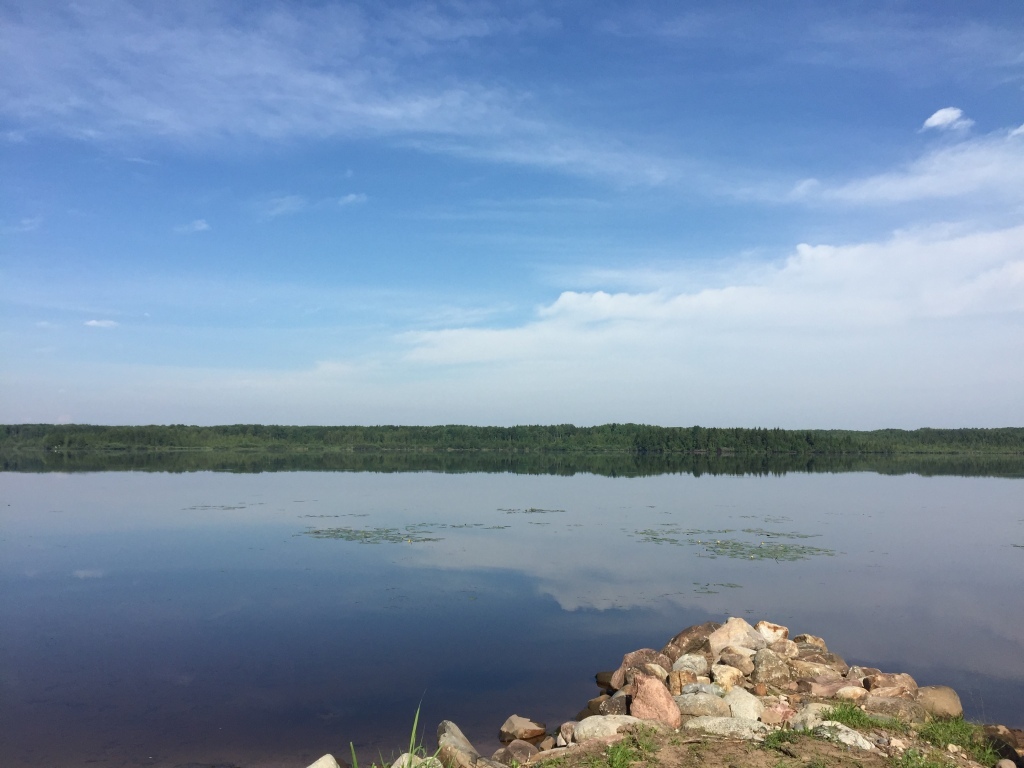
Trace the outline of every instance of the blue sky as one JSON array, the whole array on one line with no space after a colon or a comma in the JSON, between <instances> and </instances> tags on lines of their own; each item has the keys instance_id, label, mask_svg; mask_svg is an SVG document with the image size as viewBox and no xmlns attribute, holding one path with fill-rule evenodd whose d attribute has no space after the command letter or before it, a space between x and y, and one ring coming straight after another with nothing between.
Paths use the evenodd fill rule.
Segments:
<instances>
[{"instance_id":1,"label":"blue sky","mask_svg":"<svg viewBox=\"0 0 1024 768\"><path fill-rule=\"evenodd\" d=\"M607 3L51 2L0 0L0 422L161 423L599 423L846 428L1024 425L1024 5L1006 2Z\"/></svg>"}]
</instances>

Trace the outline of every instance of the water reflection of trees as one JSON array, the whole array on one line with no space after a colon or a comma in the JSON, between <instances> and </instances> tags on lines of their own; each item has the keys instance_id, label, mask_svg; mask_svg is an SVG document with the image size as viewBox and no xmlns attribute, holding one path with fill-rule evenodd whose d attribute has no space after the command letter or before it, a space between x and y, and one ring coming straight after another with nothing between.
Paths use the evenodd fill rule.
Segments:
<instances>
[{"instance_id":1,"label":"water reflection of trees","mask_svg":"<svg viewBox=\"0 0 1024 768\"><path fill-rule=\"evenodd\" d=\"M610 453L512 453L481 451L389 451L174 451L75 451L63 452L23 451L0 454L0 469L13 472L58 472L137 471L182 473L202 471L252 473L280 471L498 473L569 476L584 473L613 477L636 477L666 474L717 475L781 475L789 473L869 472L895 475L902 474L1013 477L1024 477L1024 458L1013 456L759 456L645 455Z\"/></svg>"}]
</instances>

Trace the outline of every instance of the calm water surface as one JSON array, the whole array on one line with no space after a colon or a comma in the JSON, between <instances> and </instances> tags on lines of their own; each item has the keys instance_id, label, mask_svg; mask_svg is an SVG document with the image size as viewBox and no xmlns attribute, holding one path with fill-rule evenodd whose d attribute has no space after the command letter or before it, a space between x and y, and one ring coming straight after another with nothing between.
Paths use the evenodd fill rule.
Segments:
<instances>
[{"instance_id":1,"label":"calm water surface","mask_svg":"<svg viewBox=\"0 0 1024 768\"><path fill-rule=\"evenodd\" d=\"M367 760L402 743L420 700L428 732L444 717L456 721L481 750L496 748L497 726L513 712L555 724L570 718L595 693L592 673L616 666L624 651L661 644L685 626L730 615L769 619L822 637L847 660L913 674L920 684L953 684L972 718L1024 727L1024 481L1018 479L900 476L859 473L768 477L667 475L639 478L525 476L508 474L359 473L176 474L172 473L0 474L0 766L304 766L326 751L346 756L350 740Z\"/></svg>"}]
</instances>

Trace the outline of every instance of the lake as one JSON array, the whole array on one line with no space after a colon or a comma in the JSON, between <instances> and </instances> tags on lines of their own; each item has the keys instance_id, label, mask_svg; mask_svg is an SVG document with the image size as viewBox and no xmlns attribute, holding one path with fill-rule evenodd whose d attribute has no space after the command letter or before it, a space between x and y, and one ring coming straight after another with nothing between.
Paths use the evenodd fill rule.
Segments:
<instances>
[{"instance_id":1,"label":"lake","mask_svg":"<svg viewBox=\"0 0 1024 768\"><path fill-rule=\"evenodd\" d=\"M327 751L345 758L351 740L365 762L402 744L419 703L429 737L440 719L453 719L482 751L497 748L497 727L513 712L555 725L572 717L597 692L591 675L616 666L626 651L663 644L683 627L732 615L777 622L824 638L846 661L911 673L919 683L955 686L970 718L1024 727L1024 479L870 473L680 474L627 477L466 472L286 472L183 472L0 473L0 760L3 766L160 766L217 765L302 767Z\"/></svg>"}]
</instances>

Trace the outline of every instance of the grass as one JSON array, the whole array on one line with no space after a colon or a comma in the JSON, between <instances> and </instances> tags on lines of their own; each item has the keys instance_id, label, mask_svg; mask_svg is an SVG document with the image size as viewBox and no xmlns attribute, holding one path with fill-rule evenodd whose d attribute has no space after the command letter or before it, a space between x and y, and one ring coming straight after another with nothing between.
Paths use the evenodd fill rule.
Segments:
<instances>
[{"instance_id":1,"label":"grass","mask_svg":"<svg viewBox=\"0 0 1024 768\"><path fill-rule=\"evenodd\" d=\"M853 702L838 702L836 705L822 712L822 718L840 723L854 729L880 728L905 734L910 730L906 724L896 718L874 717L868 714Z\"/></svg>"},{"instance_id":2,"label":"grass","mask_svg":"<svg viewBox=\"0 0 1024 768\"><path fill-rule=\"evenodd\" d=\"M587 768L628 768L638 762L648 763L658 749L655 737L655 732L649 728L639 726L634 728L620 741L609 746L604 755L591 757L586 762Z\"/></svg>"},{"instance_id":3,"label":"grass","mask_svg":"<svg viewBox=\"0 0 1024 768\"><path fill-rule=\"evenodd\" d=\"M939 720L924 724L918 731L919 737L941 749L952 743L961 748L974 760L984 765L993 765L1001 758L984 737L982 727L966 721L961 717L949 719Z\"/></svg>"},{"instance_id":4,"label":"grass","mask_svg":"<svg viewBox=\"0 0 1024 768\"><path fill-rule=\"evenodd\" d=\"M403 754L408 755L403 768L411 768L412 762L411 757L417 757L435 761L440 750L429 756L422 745L422 736L419 732L419 721L421 706L418 706L415 712L407 751ZM353 743L350 741L351 768L359 768L358 760ZM375 762L371 764L370 768L389 768L393 761L387 762L381 754L379 764Z\"/></svg>"},{"instance_id":5,"label":"grass","mask_svg":"<svg viewBox=\"0 0 1024 768\"><path fill-rule=\"evenodd\" d=\"M785 748L785 744L797 742L804 734L804 732L790 729L779 729L781 730L772 731L766 735L762 744L763 748L770 749L786 753L790 752Z\"/></svg>"}]
</instances>

